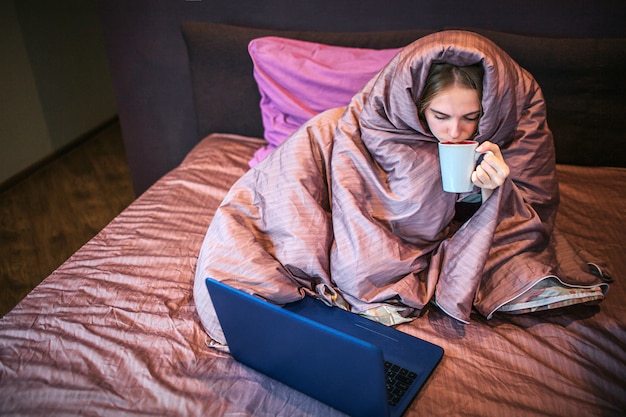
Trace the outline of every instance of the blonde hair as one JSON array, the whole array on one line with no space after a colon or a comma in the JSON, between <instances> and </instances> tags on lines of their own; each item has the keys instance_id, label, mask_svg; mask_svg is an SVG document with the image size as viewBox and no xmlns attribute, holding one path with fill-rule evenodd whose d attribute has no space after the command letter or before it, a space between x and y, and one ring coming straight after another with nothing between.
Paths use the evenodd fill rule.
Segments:
<instances>
[{"instance_id":1,"label":"blonde hair","mask_svg":"<svg viewBox=\"0 0 626 417\"><path fill-rule=\"evenodd\" d=\"M427 76L421 96L417 104L418 112L420 119L425 123L425 118L424 114L427 107L440 92L454 85L457 85L471 89L476 90L478 94L479 101L482 101L484 68L481 63L468 66L458 66L446 63L437 63L432 65Z\"/></svg>"}]
</instances>

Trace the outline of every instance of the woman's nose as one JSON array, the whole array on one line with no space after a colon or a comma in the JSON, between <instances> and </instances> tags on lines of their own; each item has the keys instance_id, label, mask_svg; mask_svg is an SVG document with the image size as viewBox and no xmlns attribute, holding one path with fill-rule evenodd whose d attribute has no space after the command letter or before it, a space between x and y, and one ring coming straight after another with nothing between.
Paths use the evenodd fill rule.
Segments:
<instances>
[{"instance_id":1,"label":"woman's nose","mask_svg":"<svg viewBox=\"0 0 626 417\"><path fill-rule=\"evenodd\" d=\"M460 136L461 132L460 122L456 121L452 121L451 124L449 132L450 136L452 139L456 139Z\"/></svg>"}]
</instances>

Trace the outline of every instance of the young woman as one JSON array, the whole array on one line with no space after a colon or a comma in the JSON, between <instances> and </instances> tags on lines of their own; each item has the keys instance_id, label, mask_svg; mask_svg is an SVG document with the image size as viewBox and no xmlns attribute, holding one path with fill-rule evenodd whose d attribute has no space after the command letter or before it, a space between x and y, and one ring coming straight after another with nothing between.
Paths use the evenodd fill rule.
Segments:
<instances>
[{"instance_id":1,"label":"young woman","mask_svg":"<svg viewBox=\"0 0 626 417\"><path fill-rule=\"evenodd\" d=\"M544 98L534 78L488 39L469 32L449 31L426 36L406 47L343 108L328 110L310 120L269 156L240 179L229 192L210 225L198 259L194 295L198 313L208 333L219 342L225 342L204 282L208 276L280 304L288 303L308 294L391 325L413 318L431 302L459 321L468 322L473 307L488 319L500 307L549 276L558 276L563 282L593 284L596 278L577 267L570 271L558 264L555 254L560 251L560 239L551 239L558 198L553 141L547 125ZM442 191L437 141L460 141L472 138L480 143L479 152L489 151L473 174L474 191L460 194ZM458 212L462 202L476 202L477 210L458 223Z\"/></svg>"},{"instance_id":2,"label":"young woman","mask_svg":"<svg viewBox=\"0 0 626 417\"><path fill-rule=\"evenodd\" d=\"M474 138L482 112L481 102L482 96L482 79L484 72L482 65L474 65L461 67L450 64L432 64L426 79L421 97L417 104L420 119L427 127L431 134L441 142L448 142L459 143ZM482 196L484 200L490 195L492 190L502 185L509 173L509 169L497 145L487 141L481 144L477 151L486 154L481 163L477 167L472 176L473 183L482 190Z\"/></svg>"}]
</instances>

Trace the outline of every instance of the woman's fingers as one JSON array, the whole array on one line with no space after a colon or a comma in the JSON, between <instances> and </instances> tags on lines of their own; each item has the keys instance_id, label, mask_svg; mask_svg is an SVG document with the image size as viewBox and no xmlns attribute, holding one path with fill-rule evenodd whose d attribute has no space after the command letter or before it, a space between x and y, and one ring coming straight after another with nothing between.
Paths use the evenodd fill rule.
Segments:
<instances>
[{"instance_id":1,"label":"woman's fingers","mask_svg":"<svg viewBox=\"0 0 626 417\"><path fill-rule=\"evenodd\" d=\"M508 166L505 162L498 146L490 142L484 142L476 150L485 154L481 163L472 175L472 180L475 185L481 188L494 189L502 185L509 174L510 170Z\"/></svg>"}]
</instances>

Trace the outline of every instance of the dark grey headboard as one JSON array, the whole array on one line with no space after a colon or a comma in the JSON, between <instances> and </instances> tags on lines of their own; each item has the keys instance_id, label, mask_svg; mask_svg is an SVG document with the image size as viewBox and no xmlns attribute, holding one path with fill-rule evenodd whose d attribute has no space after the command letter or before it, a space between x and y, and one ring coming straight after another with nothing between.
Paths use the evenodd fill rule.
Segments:
<instances>
[{"instance_id":1,"label":"dark grey headboard","mask_svg":"<svg viewBox=\"0 0 626 417\"><path fill-rule=\"evenodd\" d=\"M484 34L509 53L512 57L533 74L543 89L548 111L548 123L554 134L558 162L568 164L626 166L626 154L614 151L622 146L626 129L626 77L622 74L626 64L626 39L563 39L527 36L477 29L470 29ZM259 104L260 96L252 75L253 67L247 51L248 41L259 36L277 35L337 45L382 48L401 47L433 31L417 30L360 33L300 32L257 29L210 23L183 23L182 28L189 52L190 68L199 138L214 132L232 133L261 137L263 133Z\"/></svg>"},{"instance_id":2,"label":"dark grey headboard","mask_svg":"<svg viewBox=\"0 0 626 417\"><path fill-rule=\"evenodd\" d=\"M626 37L626 11L621 0L597 0L593 2L573 2L569 0L513 0L505 2L498 0L442 0L436 1L398 0L382 3L377 0L319 0L307 2L288 0L213 0L209 1L161 0L97 0L117 103L118 111L135 190L138 195L165 173L176 166L201 137L197 126L187 52L181 29L182 23L194 21L224 23L247 27L299 31L355 32L422 29L435 30L449 26L470 27L537 36L589 38Z\"/></svg>"},{"instance_id":3,"label":"dark grey headboard","mask_svg":"<svg viewBox=\"0 0 626 417\"><path fill-rule=\"evenodd\" d=\"M261 98L253 76L253 65L248 53L247 45L252 39L264 36L278 36L336 45L378 49L402 47L423 36L433 32L432 30L412 30L381 32L305 32L247 28L222 24L187 22L182 25L183 34L188 48L191 77L197 121L198 137L201 138L213 132L232 133L260 137L264 137L259 103Z\"/></svg>"}]
</instances>

